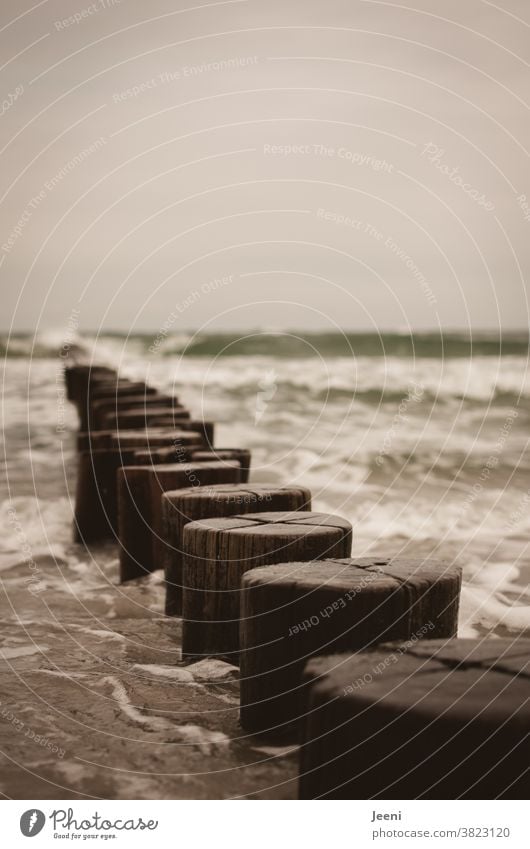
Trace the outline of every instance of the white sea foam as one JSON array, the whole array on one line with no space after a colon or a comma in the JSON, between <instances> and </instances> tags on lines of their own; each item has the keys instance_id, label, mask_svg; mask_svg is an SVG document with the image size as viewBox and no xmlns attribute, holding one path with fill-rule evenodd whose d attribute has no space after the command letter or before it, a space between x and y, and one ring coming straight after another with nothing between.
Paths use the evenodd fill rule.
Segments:
<instances>
[{"instance_id":1,"label":"white sea foam","mask_svg":"<svg viewBox=\"0 0 530 849\"><path fill-rule=\"evenodd\" d=\"M29 646L20 646L15 648L3 647L5 648L0 647L0 658L6 660L10 660L21 657L31 656L38 653L44 653L49 651L49 646L34 644Z\"/></svg>"},{"instance_id":2,"label":"white sea foam","mask_svg":"<svg viewBox=\"0 0 530 849\"><path fill-rule=\"evenodd\" d=\"M149 664L134 664L134 668L141 672L157 677L163 678L180 683L193 684L195 680L193 675L185 668L179 667Z\"/></svg>"},{"instance_id":3,"label":"white sea foam","mask_svg":"<svg viewBox=\"0 0 530 849\"><path fill-rule=\"evenodd\" d=\"M63 547L71 542L71 532L70 523L72 515L70 502L66 499L58 499L50 501L33 497L20 496L9 499L0 504L0 525L2 532L0 539L0 546L3 551L16 551L21 547L22 538L30 545L40 550L53 551L63 551Z\"/></svg>"},{"instance_id":4,"label":"white sea foam","mask_svg":"<svg viewBox=\"0 0 530 849\"><path fill-rule=\"evenodd\" d=\"M229 743L229 739L224 733L215 731L193 724L176 724L165 718L152 714L144 714L131 703L124 685L115 676L107 676L102 680L111 685L113 697L124 714L136 724L150 731L163 732L171 732L171 740L180 741L184 744L196 747L204 754L210 754L213 748Z\"/></svg>"},{"instance_id":5,"label":"white sea foam","mask_svg":"<svg viewBox=\"0 0 530 849\"><path fill-rule=\"evenodd\" d=\"M184 743L199 748L203 754L211 754L214 749L220 746L225 746L229 744L230 740L227 735L222 732L214 731L192 724L178 726L177 730L179 736Z\"/></svg>"},{"instance_id":6,"label":"white sea foam","mask_svg":"<svg viewBox=\"0 0 530 849\"><path fill-rule=\"evenodd\" d=\"M232 681L237 681L239 677L239 668L229 663L220 660L212 659L205 659L187 666L188 670L195 680L212 683L224 683Z\"/></svg>"},{"instance_id":7,"label":"white sea foam","mask_svg":"<svg viewBox=\"0 0 530 849\"><path fill-rule=\"evenodd\" d=\"M182 683L225 683L238 680L239 668L222 660L206 659L191 664L186 667L146 664L135 664L134 668L157 677L167 678Z\"/></svg>"},{"instance_id":8,"label":"white sea foam","mask_svg":"<svg viewBox=\"0 0 530 849\"><path fill-rule=\"evenodd\" d=\"M136 708L130 701L126 689L120 680L113 676L107 676L102 680L111 686L112 691L112 695L122 712L131 720L135 723L147 729L155 731L164 731L169 729L173 729L173 724L161 717L152 714L146 715Z\"/></svg>"}]
</instances>

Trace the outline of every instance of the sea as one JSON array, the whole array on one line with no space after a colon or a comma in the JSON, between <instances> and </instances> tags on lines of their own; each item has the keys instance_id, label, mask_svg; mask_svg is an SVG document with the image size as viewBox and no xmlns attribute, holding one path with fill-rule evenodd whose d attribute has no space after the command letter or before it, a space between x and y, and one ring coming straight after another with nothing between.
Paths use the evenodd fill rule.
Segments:
<instances>
[{"instance_id":1,"label":"sea","mask_svg":"<svg viewBox=\"0 0 530 849\"><path fill-rule=\"evenodd\" d=\"M89 334L54 332L2 336L2 451L0 571L24 579L27 569L56 564L63 580L71 580L78 592L93 584L93 553L72 542L76 463L75 449L76 413L65 397L63 367L70 357L117 367L127 377L144 378L163 391L175 392L195 416L216 421L216 446L252 449L251 481L306 485L313 491L313 510L344 515L353 524L353 555L432 558L462 565L464 578L459 625L460 636L517 636L530 630L530 414L529 339L527 334L342 334L257 329L212 335L168 331L131 335L117 333ZM116 549L110 545L95 552L105 567L116 563Z\"/></svg>"}]
</instances>

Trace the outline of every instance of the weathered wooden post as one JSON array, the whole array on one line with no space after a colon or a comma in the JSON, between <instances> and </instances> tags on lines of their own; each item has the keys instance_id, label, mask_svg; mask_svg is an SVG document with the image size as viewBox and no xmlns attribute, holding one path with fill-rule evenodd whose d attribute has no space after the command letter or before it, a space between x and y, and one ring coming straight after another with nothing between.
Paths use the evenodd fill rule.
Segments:
<instances>
[{"instance_id":1,"label":"weathered wooden post","mask_svg":"<svg viewBox=\"0 0 530 849\"><path fill-rule=\"evenodd\" d=\"M193 453L193 449L197 447L197 444L191 445L171 445L166 447L162 446L154 447L147 449L135 449L134 455L140 465L147 463L151 465L180 462L191 462Z\"/></svg>"},{"instance_id":2,"label":"weathered wooden post","mask_svg":"<svg viewBox=\"0 0 530 849\"><path fill-rule=\"evenodd\" d=\"M187 430L154 428L136 429L122 430L98 430L86 432L78 432L76 441L78 450L99 449L119 449L120 445L127 450L131 450L140 454L157 452L160 456L169 458L173 456L175 451L203 447L201 433L191 433ZM152 448L145 447L152 443ZM174 445L175 440L180 444Z\"/></svg>"},{"instance_id":3,"label":"weathered wooden post","mask_svg":"<svg viewBox=\"0 0 530 849\"><path fill-rule=\"evenodd\" d=\"M120 379L116 381L98 381L95 386L91 384L86 399L81 402L78 406L78 411L80 423L79 430L89 430L93 429L94 421L94 415L93 408L96 401L104 399L116 402L120 396L124 397L137 396L141 398L156 394L156 390L142 382L133 382Z\"/></svg>"},{"instance_id":4,"label":"weathered wooden post","mask_svg":"<svg viewBox=\"0 0 530 849\"><path fill-rule=\"evenodd\" d=\"M181 406L178 398L171 396L161 395L157 393L153 393L148 395L119 395L115 397L104 397L93 401L91 405L91 411L92 429L106 429L105 420L105 416L109 413L118 413L125 410L142 410L153 407L165 409L171 409L176 406Z\"/></svg>"},{"instance_id":5,"label":"weathered wooden post","mask_svg":"<svg viewBox=\"0 0 530 849\"><path fill-rule=\"evenodd\" d=\"M144 466L140 465L126 465L118 471L119 532L120 548L120 578L122 582L142 576L163 566L158 557L157 541L161 532L161 501L164 491L193 486L198 487L221 482L238 482L241 468L237 462L218 461L207 463L180 463Z\"/></svg>"},{"instance_id":6,"label":"weathered wooden post","mask_svg":"<svg viewBox=\"0 0 530 849\"><path fill-rule=\"evenodd\" d=\"M192 450L192 456L195 461L206 461L215 459L224 460L237 459L241 466L241 482L244 483L248 482L250 470L251 458L251 453L249 449L233 448L214 448L210 449L202 449Z\"/></svg>"},{"instance_id":7,"label":"weathered wooden post","mask_svg":"<svg viewBox=\"0 0 530 849\"><path fill-rule=\"evenodd\" d=\"M203 656L226 657L237 663L239 648L240 583L244 572L256 566L292 560L305 561L325 557L344 557L349 555L351 547L351 524L338 516L309 512L279 513L270 512L249 514L226 519L208 519L191 523L184 528L183 537L184 560L183 581L183 656Z\"/></svg>"},{"instance_id":8,"label":"weathered wooden post","mask_svg":"<svg viewBox=\"0 0 530 849\"><path fill-rule=\"evenodd\" d=\"M104 431L98 431L78 432L76 438L76 447L78 452L92 450L99 450L110 447L110 443L111 437L117 432L114 430L106 430Z\"/></svg>"},{"instance_id":9,"label":"weathered wooden post","mask_svg":"<svg viewBox=\"0 0 530 849\"><path fill-rule=\"evenodd\" d=\"M117 411L106 412L101 418L104 429L136 429L157 426L163 417L164 424L174 428L190 421L190 413L183 406L165 407L157 407L153 405L147 405L143 407L133 407L121 408Z\"/></svg>"},{"instance_id":10,"label":"weathered wooden post","mask_svg":"<svg viewBox=\"0 0 530 849\"><path fill-rule=\"evenodd\" d=\"M96 400L106 398L115 398L120 395L131 394L129 395L147 396L156 394L157 390L149 386L143 381L133 381L118 375L109 377L109 379L99 379L94 383L93 381L89 383L89 390L87 398L89 405Z\"/></svg>"},{"instance_id":11,"label":"weathered wooden post","mask_svg":"<svg viewBox=\"0 0 530 849\"><path fill-rule=\"evenodd\" d=\"M301 743L299 793L301 798L348 799L527 799L530 752L529 662L530 640L485 638L478 640L462 639L392 643L369 651L320 657L310 661L305 669L306 700Z\"/></svg>"},{"instance_id":12,"label":"weathered wooden post","mask_svg":"<svg viewBox=\"0 0 530 849\"><path fill-rule=\"evenodd\" d=\"M258 484L247 485L239 484L195 487L166 492L161 496L162 526L159 550L166 577L166 615L182 615L183 557L183 528L191 522L206 518L220 518L254 512L311 510L311 490L298 486L280 487L270 484ZM223 451L208 452L192 452L193 462L206 462L209 457L219 457Z\"/></svg>"},{"instance_id":13,"label":"weathered wooden post","mask_svg":"<svg viewBox=\"0 0 530 849\"><path fill-rule=\"evenodd\" d=\"M152 463L187 462L193 460L197 462L206 462L218 460L236 460L241 465L241 483L248 482L251 460L251 453L248 449L232 448L207 449L204 445L189 445L172 445L168 447L159 446L148 449L138 449L135 455L140 459L142 463L150 459Z\"/></svg>"},{"instance_id":14,"label":"weathered wooden post","mask_svg":"<svg viewBox=\"0 0 530 849\"><path fill-rule=\"evenodd\" d=\"M215 426L214 422L194 419L191 419L187 422L179 422L178 426L188 428L203 435L205 447L209 448L213 447ZM163 416L153 417L150 424L153 428L160 427L173 427L177 426L170 410Z\"/></svg>"},{"instance_id":15,"label":"weathered wooden post","mask_svg":"<svg viewBox=\"0 0 530 849\"><path fill-rule=\"evenodd\" d=\"M116 471L123 463L133 459L132 452L125 453L117 449L92 449L79 451L77 472L74 529L74 538L75 542L92 543L108 539L117 538L116 481Z\"/></svg>"},{"instance_id":16,"label":"weathered wooden post","mask_svg":"<svg viewBox=\"0 0 530 849\"><path fill-rule=\"evenodd\" d=\"M199 447L204 444L202 434L186 430L163 428L150 428L146 429L118 431L111 438L111 446L128 450L148 450L153 448L177 446L187 447L193 445Z\"/></svg>"},{"instance_id":17,"label":"weathered wooden post","mask_svg":"<svg viewBox=\"0 0 530 849\"><path fill-rule=\"evenodd\" d=\"M98 381L107 380L113 377L117 377L116 371L109 367L85 364L78 364L76 365L66 366L64 371L67 399L73 402L78 403L86 399L89 385Z\"/></svg>"},{"instance_id":18,"label":"weathered wooden post","mask_svg":"<svg viewBox=\"0 0 530 849\"><path fill-rule=\"evenodd\" d=\"M456 634L462 570L451 564L426 560L363 558L305 563L287 563L251 570L243 578L241 617L241 722L246 731L282 733L294 729L302 711L302 674L305 661L315 655L339 651L354 651L389 640L408 639L418 634L427 638L450 638Z\"/></svg>"},{"instance_id":19,"label":"weathered wooden post","mask_svg":"<svg viewBox=\"0 0 530 849\"><path fill-rule=\"evenodd\" d=\"M151 445L170 446L180 445L185 446L201 444L201 435L186 431L152 431L144 430L93 434L97 448L92 441L88 450L82 451L78 454L78 469L76 491L74 537L76 541L94 542L117 537L117 498L116 477L118 469L124 465L141 462L134 456L137 449Z\"/></svg>"}]
</instances>

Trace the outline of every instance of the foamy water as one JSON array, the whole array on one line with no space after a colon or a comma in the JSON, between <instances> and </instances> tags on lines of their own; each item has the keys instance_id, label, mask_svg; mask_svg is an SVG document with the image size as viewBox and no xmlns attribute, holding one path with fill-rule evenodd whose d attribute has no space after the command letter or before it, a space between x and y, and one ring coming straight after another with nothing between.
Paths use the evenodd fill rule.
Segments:
<instances>
[{"instance_id":1,"label":"foamy water","mask_svg":"<svg viewBox=\"0 0 530 849\"><path fill-rule=\"evenodd\" d=\"M353 522L355 554L430 555L462 564L465 578L461 616L461 633L469 636L488 632L518 634L530 627L530 550L530 463L527 450L530 425L530 380L527 369L527 343L514 343L502 357L488 339L474 348L479 352L464 356L456 341L445 357L436 356L424 338L416 349L400 353L399 340L390 341L388 354L366 353L370 345L363 339L348 357L329 339L309 355L292 356L277 339L260 337L258 350L219 356L220 345L198 356L187 335L168 340L153 354L144 338L103 337L95 346L97 360L119 366L129 377L145 377L160 389L176 391L194 414L217 421L216 445L251 447L253 454L253 481L306 484L314 491L314 509L339 513ZM60 357L52 356L58 340L52 334L35 340L16 339L4 369L2 417L6 468L1 507L0 569L10 570L32 558L36 563L51 559L64 566L77 591L98 583L86 551L70 542L75 474L75 412L65 400ZM103 572L116 553L109 550L99 565ZM74 340L81 349L87 340Z\"/></svg>"}]
</instances>

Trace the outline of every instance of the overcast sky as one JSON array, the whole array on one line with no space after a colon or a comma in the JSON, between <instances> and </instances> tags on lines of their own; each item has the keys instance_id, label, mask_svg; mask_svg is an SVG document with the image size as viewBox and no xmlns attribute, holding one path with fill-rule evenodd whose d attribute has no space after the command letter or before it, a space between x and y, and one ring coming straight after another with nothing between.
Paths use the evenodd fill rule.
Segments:
<instances>
[{"instance_id":1,"label":"overcast sky","mask_svg":"<svg viewBox=\"0 0 530 849\"><path fill-rule=\"evenodd\" d=\"M155 330L172 321L172 327L215 331L253 327L319 329L523 328L528 324L527 283L530 267L529 118L530 5L524 0L413 0L407 5L369 0L242 0L231 2L112 0L45 0L32 6L30 0L2 0L0 28L2 68L0 255L3 300L2 329L29 330L66 327L73 316L82 329Z\"/></svg>"}]
</instances>

